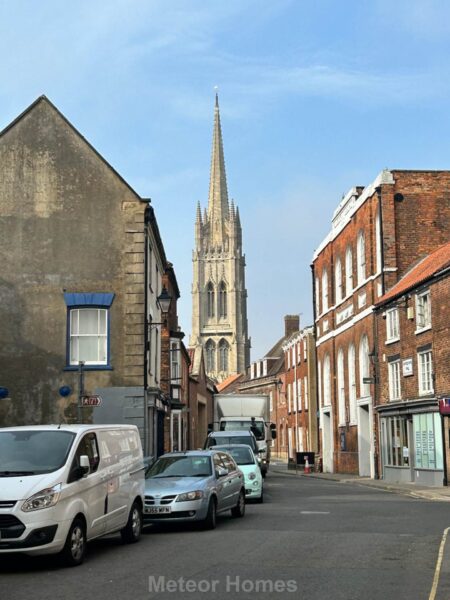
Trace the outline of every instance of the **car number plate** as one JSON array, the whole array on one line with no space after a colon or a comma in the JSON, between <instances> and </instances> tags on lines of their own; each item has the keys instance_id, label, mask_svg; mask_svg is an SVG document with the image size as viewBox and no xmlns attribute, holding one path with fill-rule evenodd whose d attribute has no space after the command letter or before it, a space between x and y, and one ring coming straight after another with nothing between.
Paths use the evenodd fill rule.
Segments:
<instances>
[{"instance_id":1,"label":"car number plate","mask_svg":"<svg viewBox=\"0 0 450 600\"><path fill-rule=\"evenodd\" d=\"M171 507L169 506L156 506L152 507L145 507L144 512L146 514L162 514L171 513Z\"/></svg>"}]
</instances>

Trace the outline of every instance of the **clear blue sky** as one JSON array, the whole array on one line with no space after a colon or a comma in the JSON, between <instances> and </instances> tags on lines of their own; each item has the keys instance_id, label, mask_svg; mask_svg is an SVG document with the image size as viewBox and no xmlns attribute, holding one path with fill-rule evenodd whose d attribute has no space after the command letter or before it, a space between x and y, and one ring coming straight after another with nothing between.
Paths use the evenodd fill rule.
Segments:
<instances>
[{"instance_id":1,"label":"clear blue sky","mask_svg":"<svg viewBox=\"0 0 450 600\"><path fill-rule=\"evenodd\" d=\"M188 336L191 328L191 260L196 202L207 202L213 117L213 87L218 84L229 192L240 208L247 264L249 328L253 346L252 359L260 358L283 333L283 315L300 312L304 326L312 321L310 261L314 250L328 232L333 211L349 187L369 184L383 168L449 169L450 161L450 3L444 0L101 0L0 0L0 128L6 125L41 94L46 94L140 195L152 198L169 261L174 263L182 295L179 308L181 326Z\"/></svg>"}]
</instances>

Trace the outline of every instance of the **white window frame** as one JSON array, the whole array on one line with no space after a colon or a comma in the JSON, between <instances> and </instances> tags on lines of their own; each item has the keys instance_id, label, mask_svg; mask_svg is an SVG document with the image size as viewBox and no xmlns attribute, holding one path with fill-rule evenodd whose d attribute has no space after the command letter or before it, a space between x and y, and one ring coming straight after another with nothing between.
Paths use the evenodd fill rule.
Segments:
<instances>
[{"instance_id":1,"label":"white window frame","mask_svg":"<svg viewBox=\"0 0 450 600\"><path fill-rule=\"evenodd\" d=\"M428 395L434 393L433 374L433 367L432 350L430 349L417 352L418 372L419 395Z\"/></svg>"},{"instance_id":2,"label":"white window frame","mask_svg":"<svg viewBox=\"0 0 450 600\"><path fill-rule=\"evenodd\" d=\"M317 316L320 315L320 282L319 277L316 276L315 281L316 306L316 310Z\"/></svg>"},{"instance_id":3,"label":"white window frame","mask_svg":"<svg viewBox=\"0 0 450 600\"><path fill-rule=\"evenodd\" d=\"M350 424L356 424L357 420L357 401L356 378L356 365L355 361L356 359L355 348L354 344L350 344L348 348L347 354L348 364L348 378L349 400Z\"/></svg>"},{"instance_id":4,"label":"white window frame","mask_svg":"<svg viewBox=\"0 0 450 600\"><path fill-rule=\"evenodd\" d=\"M363 231L360 231L358 235L357 242L357 280L359 286L366 281L366 267L365 244L365 236Z\"/></svg>"},{"instance_id":5,"label":"white window frame","mask_svg":"<svg viewBox=\"0 0 450 600\"><path fill-rule=\"evenodd\" d=\"M297 381L298 395L298 399L299 409L298 407L299 412L301 412L303 408L302 403L302 380L300 377Z\"/></svg>"},{"instance_id":6,"label":"white window frame","mask_svg":"<svg viewBox=\"0 0 450 600\"><path fill-rule=\"evenodd\" d=\"M363 379L370 377L370 363L368 355L369 351L368 338L365 333L361 338L359 348L359 356L360 378L360 397L368 397L370 394L370 384L363 383Z\"/></svg>"},{"instance_id":7,"label":"white window frame","mask_svg":"<svg viewBox=\"0 0 450 600\"><path fill-rule=\"evenodd\" d=\"M346 424L346 417L345 394L345 388L344 365L344 353L342 348L338 349L337 364L337 381L338 403L338 411L339 425L341 426Z\"/></svg>"},{"instance_id":8,"label":"white window frame","mask_svg":"<svg viewBox=\"0 0 450 600\"><path fill-rule=\"evenodd\" d=\"M348 297L352 292L354 287L353 284L353 254L351 246L348 246L346 250L345 265L345 293Z\"/></svg>"},{"instance_id":9,"label":"white window frame","mask_svg":"<svg viewBox=\"0 0 450 600\"><path fill-rule=\"evenodd\" d=\"M400 359L388 362L388 374L389 396L389 400L392 401L401 400L401 363Z\"/></svg>"},{"instance_id":10,"label":"white window frame","mask_svg":"<svg viewBox=\"0 0 450 600\"><path fill-rule=\"evenodd\" d=\"M341 260L339 257L336 262L335 269L335 289L336 303L340 302L344 296L343 292L342 277L342 265Z\"/></svg>"},{"instance_id":11,"label":"white window frame","mask_svg":"<svg viewBox=\"0 0 450 600\"><path fill-rule=\"evenodd\" d=\"M181 379L180 366L180 348L178 342L171 341L170 348L171 370L171 378L175 383L179 384Z\"/></svg>"},{"instance_id":12,"label":"white window frame","mask_svg":"<svg viewBox=\"0 0 450 600\"><path fill-rule=\"evenodd\" d=\"M331 370L330 355L326 354L324 358L323 371L323 398L324 406L331 406Z\"/></svg>"},{"instance_id":13,"label":"white window frame","mask_svg":"<svg viewBox=\"0 0 450 600\"><path fill-rule=\"evenodd\" d=\"M427 290L420 293L416 294L416 333L421 332L427 330L431 328L431 305L430 290Z\"/></svg>"},{"instance_id":14,"label":"white window frame","mask_svg":"<svg viewBox=\"0 0 450 600\"><path fill-rule=\"evenodd\" d=\"M324 313L328 310L329 306L328 284L328 273L326 269L325 268L322 274L322 312Z\"/></svg>"},{"instance_id":15,"label":"white window frame","mask_svg":"<svg viewBox=\"0 0 450 600\"><path fill-rule=\"evenodd\" d=\"M399 310L397 306L386 311L386 343L391 343L399 340L400 336L399 317Z\"/></svg>"},{"instance_id":16,"label":"white window frame","mask_svg":"<svg viewBox=\"0 0 450 600\"><path fill-rule=\"evenodd\" d=\"M309 409L308 389L308 380L306 375L304 378L303 391L305 392L303 393L304 401L304 407L305 411Z\"/></svg>"},{"instance_id":17,"label":"white window frame","mask_svg":"<svg viewBox=\"0 0 450 600\"><path fill-rule=\"evenodd\" d=\"M70 308L69 315L69 363L72 367L82 362L87 366L103 366L108 365L109 335L109 311L107 308L84 306L86 307L76 307ZM87 360L80 354L79 345L76 341L87 337L92 338L97 338L97 360ZM80 316L87 313L87 311L92 312L97 311L97 332L92 331L88 333L79 333L80 325ZM101 314L104 315L104 331L100 331L101 318ZM105 359L100 359L100 354L104 354ZM73 347L76 343L77 347L75 351Z\"/></svg>"},{"instance_id":18,"label":"white window frame","mask_svg":"<svg viewBox=\"0 0 450 600\"><path fill-rule=\"evenodd\" d=\"M287 385L288 407L288 413L290 413L292 412L291 399L291 386L289 382Z\"/></svg>"}]
</instances>

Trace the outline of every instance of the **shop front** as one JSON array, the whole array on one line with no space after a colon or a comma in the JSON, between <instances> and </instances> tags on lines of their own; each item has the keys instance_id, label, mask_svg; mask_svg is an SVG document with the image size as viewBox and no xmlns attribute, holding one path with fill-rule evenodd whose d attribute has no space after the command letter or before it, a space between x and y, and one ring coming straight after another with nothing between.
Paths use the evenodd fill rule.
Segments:
<instances>
[{"instance_id":1,"label":"shop front","mask_svg":"<svg viewBox=\"0 0 450 600\"><path fill-rule=\"evenodd\" d=\"M438 411L437 399L393 403L377 407L380 423L382 474L383 479L392 483L414 483L426 486L442 486L444 478L444 464L441 416Z\"/></svg>"}]
</instances>

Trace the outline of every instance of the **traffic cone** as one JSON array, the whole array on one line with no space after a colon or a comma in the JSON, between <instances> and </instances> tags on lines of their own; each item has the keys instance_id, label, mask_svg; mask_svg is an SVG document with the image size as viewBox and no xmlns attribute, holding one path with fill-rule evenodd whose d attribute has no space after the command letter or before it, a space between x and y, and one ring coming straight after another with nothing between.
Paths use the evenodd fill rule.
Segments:
<instances>
[{"instance_id":1,"label":"traffic cone","mask_svg":"<svg viewBox=\"0 0 450 600\"><path fill-rule=\"evenodd\" d=\"M310 467L308 459L308 457L305 457L305 461L304 472L305 474L309 474L310 472Z\"/></svg>"}]
</instances>

